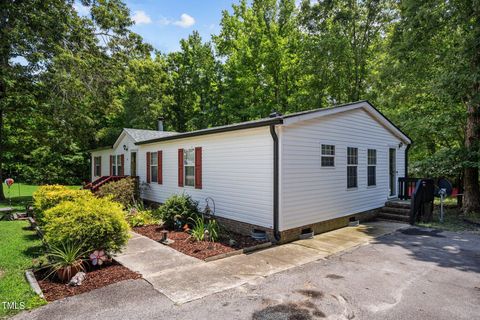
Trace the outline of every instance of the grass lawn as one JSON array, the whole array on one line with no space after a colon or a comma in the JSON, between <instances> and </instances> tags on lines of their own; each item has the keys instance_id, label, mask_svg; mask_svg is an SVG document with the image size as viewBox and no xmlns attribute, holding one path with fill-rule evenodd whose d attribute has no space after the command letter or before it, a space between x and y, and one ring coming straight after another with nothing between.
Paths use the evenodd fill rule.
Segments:
<instances>
[{"instance_id":1,"label":"grass lawn","mask_svg":"<svg viewBox=\"0 0 480 320\"><path fill-rule=\"evenodd\" d=\"M450 198L446 199L445 204L445 208L444 221L442 224L440 221L440 201L436 197L435 202L435 206L433 216L433 221L429 223L419 223L420 226L428 227L457 232L467 231L471 232L480 233L480 226L469 223L464 220L464 218L480 223L480 213L473 213L466 215L461 212L456 206L456 199Z\"/></svg>"},{"instance_id":2,"label":"grass lawn","mask_svg":"<svg viewBox=\"0 0 480 320\"><path fill-rule=\"evenodd\" d=\"M34 231L27 230L28 222L24 221L0 221L0 319L12 315L22 310L6 310L2 302L15 302L19 307L22 302L27 310L47 303L43 299L39 298L31 289L25 278L25 270L32 266L32 261L41 251L41 242Z\"/></svg>"},{"instance_id":3,"label":"grass lawn","mask_svg":"<svg viewBox=\"0 0 480 320\"><path fill-rule=\"evenodd\" d=\"M25 211L25 206L28 202L32 201L32 194L36 191L39 186L35 185L31 185L20 183L16 183L10 188L10 192L4 183L3 188L4 194L7 199L4 201L0 202L0 208L5 207L12 207L18 211ZM75 189L80 189L82 186L67 186L68 188ZM10 203L10 197L11 199L11 206Z\"/></svg>"}]
</instances>

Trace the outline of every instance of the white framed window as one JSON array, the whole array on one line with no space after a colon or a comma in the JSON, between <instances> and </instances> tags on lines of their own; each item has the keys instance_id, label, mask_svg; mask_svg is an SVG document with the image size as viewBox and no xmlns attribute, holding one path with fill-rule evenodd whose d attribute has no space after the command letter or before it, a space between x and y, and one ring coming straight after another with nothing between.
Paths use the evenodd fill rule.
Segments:
<instances>
[{"instance_id":1,"label":"white framed window","mask_svg":"<svg viewBox=\"0 0 480 320\"><path fill-rule=\"evenodd\" d=\"M114 176L118 175L117 172L117 156L113 155L112 158L112 175Z\"/></svg>"},{"instance_id":2,"label":"white framed window","mask_svg":"<svg viewBox=\"0 0 480 320\"><path fill-rule=\"evenodd\" d=\"M116 157L117 171L116 170L117 174L115 175L121 175L122 173L122 163L121 159L122 157L121 155L117 155Z\"/></svg>"},{"instance_id":3,"label":"white framed window","mask_svg":"<svg viewBox=\"0 0 480 320\"><path fill-rule=\"evenodd\" d=\"M195 185L195 150L196 149L193 148L189 149L184 149L184 185L186 186L190 186L194 187Z\"/></svg>"},{"instance_id":4,"label":"white framed window","mask_svg":"<svg viewBox=\"0 0 480 320\"><path fill-rule=\"evenodd\" d=\"M358 186L358 148L348 147L347 150L347 188L357 188Z\"/></svg>"},{"instance_id":5,"label":"white framed window","mask_svg":"<svg viewBox=\"0 0 480 320\"><path fill-rule=\"evenodd\" d=\"M101 156L97 156L95 157L94 158L94 176L98 176L97 177L101 176Z\"/></svg>"},{"instance_id":6,"label":"white framed window","mask_svg":"<svg viewBox=\"0 0 480 320\"><path fill-rule=\"evenodd\" d=\"M376 184L376 174L377 154L377 150L375 149L368 149L367 154L367 185L370 186L375 186Z\"/></svg>"},{"instance_id":7,"label":"white framed window","mask_svg":"<svg viewBox=\"0 0 480 320\"><path fill-rule=\"evenodd\" d=\"M156 152L151 152L150 155L150 172L151 182L158 182L158 153Z\"/></svg>"},{"instance_id":8,"label":"white framed window","mask_svg":"<svg viewBox=\"0 0 480 320\"><path fill-rule=\"evenodd\" d=\"M335 165L335 147L334 145L330 145L322 144L321 147L321 166L324 167L334 167Z\"/></svg>"}]
</instances>

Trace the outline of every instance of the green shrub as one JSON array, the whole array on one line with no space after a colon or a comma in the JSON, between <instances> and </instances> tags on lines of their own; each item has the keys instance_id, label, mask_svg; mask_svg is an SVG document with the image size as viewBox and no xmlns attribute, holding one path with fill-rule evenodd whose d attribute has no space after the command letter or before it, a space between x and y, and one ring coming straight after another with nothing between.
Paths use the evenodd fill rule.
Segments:
<instances>
[{"instance_id":1,"label":"green shrub","mask_svg":"<svg viewBox=\"0 0 480 320\"><path fill-rule=\"evenodd\" d=\"M198 202L194 201L189 195L185 194L181 194L179 195L174 195L167 199L164 204L157 209L155 213L159 218L163 220L166 225L170 227L174 226L175 220L178 219L184 223L189 222L190 218L197 216L199 213L198 206Z\"/></svg>"},{"instance_id":2,"label":"green shrub","mask_svg":"<svg viewBox=\"0 0 480 320\"><path fill-rule=\"evenodd\" d=\"M34 208L34 212L35 218L38 224L44 224L45 222L44 215L45 211L49 209L54 207L64 201L70 201L79 198L93 198L93 194L88 190L73 190L61 185L46 185L38 188L33 194Z\"/></svg>"},{"instance_id":3,"label":"green shrub","mask_svg":"<svg viewBox=\"0 0 480 320\"><path fill-rule=\"evenodd\" d=\"M113 252L119 251L122 246L126 244L129 236L128 232L129 228L121 204L110 201L108 198L101 198L91 197L89 198L78 198L72 201L65 201L50 209L44 213L46 223L44 227L44 238L47 243L52 246L59 246L64 243L69 242L82 243L84 250L106 249L106 251Z\"/></svg>"},{"instance_id":4,"label":"green shrub","mask_svg":"<svg viewBox=\"0 0 480 320\"><path fill-rule=\"evenodd\" d=\"M126 218L128 223L131 227L135 227L148 225L155 224L160 224L161 221L153 216L152 211L148 210L136 211L138 210L132 209L127 213Z\"/></svg>"},{"instance_id":5,"label":"green shrub","mask_svg":"<svg viewBox=\"0 0 480 320\"><path fill-rule=\"evenodd\" d=\"M120 180L108 183L100 187L97 193L99 197L111 196L112 200L122 204L126 208L131 205L134 204L137 198L138 192L137 184L134 178L125 178Z\"/></svg>"}]
</instances>

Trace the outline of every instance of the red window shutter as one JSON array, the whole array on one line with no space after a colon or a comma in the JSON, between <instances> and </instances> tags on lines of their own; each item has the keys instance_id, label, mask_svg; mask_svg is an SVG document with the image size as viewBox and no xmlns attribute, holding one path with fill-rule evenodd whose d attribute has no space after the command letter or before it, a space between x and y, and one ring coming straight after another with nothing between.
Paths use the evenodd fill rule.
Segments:
<instances>
[{"instance_id":1,"label":"red window shutter","mask_svg":"<svg viewBox=\"0 0 480 320\"><path fill-rule=\"evenodd\" d=\"M178 149L178 185L179 187L183 187L184 185L184 166L183 168L184 162L183 156L184 158L184 150L182 149Z\"/></svg>"},{"instance_id":2,"label":"red window shutter","mask_svg":"<svg viewBox=\"0 0 480 320\"><path fill-rule=\"evenodd\" d=\"M195 188L198 189L202 189L202 147L196 147L195 150Z\"/></svg>"},{"instance_id":3,"label":"red window shutter","mask_svg":"<svg viewBox=\"0 0 480 320\"><path fill-rule=\"evenodd\" d=\"M146 154L146 175L147 183L149 183L151 182L151 178L150 173L151 175L150 164L150 158L151 154L152 153L148 152Z\"/></svg>"},{"instance_id":4,"label":"red window shutter","mask_svg":"<svg viewBox=\"0 0 480 320\"><path fill-rule=\"evenodd\" d=\"M124 176L124 165L125 163L124 158L124 154L122 154L121 157L121 173L120 171L119 175Z\"/></svg>"},{"instance_id":5,"label":"red window shutter","mask_svg":"<svg viewBox=\"0 0 480 320\"><path fill-rule=\"evenodd\" d=\"M113 155L110 155L110 164L109 166L110 170L110 174L108 175L112 176L113 174Z\"/></svg>"},{"instance_id":6,"label":"red window shutter","mask_svg":"<svg viewBox=\"0 0 480 320\"><path fill-rule=\"evenodd\" d=\"M158 151L157 154L157 159L158 171L157 175L158 179L158 184L162 184L163 182L163 161L162 163L163 157L163 153L162 151Z\"/></svg>"}]
</instances>

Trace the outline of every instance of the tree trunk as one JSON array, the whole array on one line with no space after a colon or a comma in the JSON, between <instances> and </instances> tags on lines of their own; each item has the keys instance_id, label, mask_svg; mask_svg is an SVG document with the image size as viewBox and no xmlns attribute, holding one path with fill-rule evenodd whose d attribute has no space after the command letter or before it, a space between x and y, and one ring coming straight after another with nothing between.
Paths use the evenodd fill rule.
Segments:
<instances>
[{"instance_id":1,"label":"tree trunk","mask_svg":"<svg viewBox=\"0 0 480 320\"><path fill-rule=\"evenodd\" d=\"M467 121L465 139L465 146L469 154L469 161L479 164L478 152L480 140L480 107L474 103L469 103L467 106ZM479 171L478 165L477 167L467 167L464 171L464 188L463 211L466 212L480 212L480 194Z\"/></svg>"}]
</instances>

